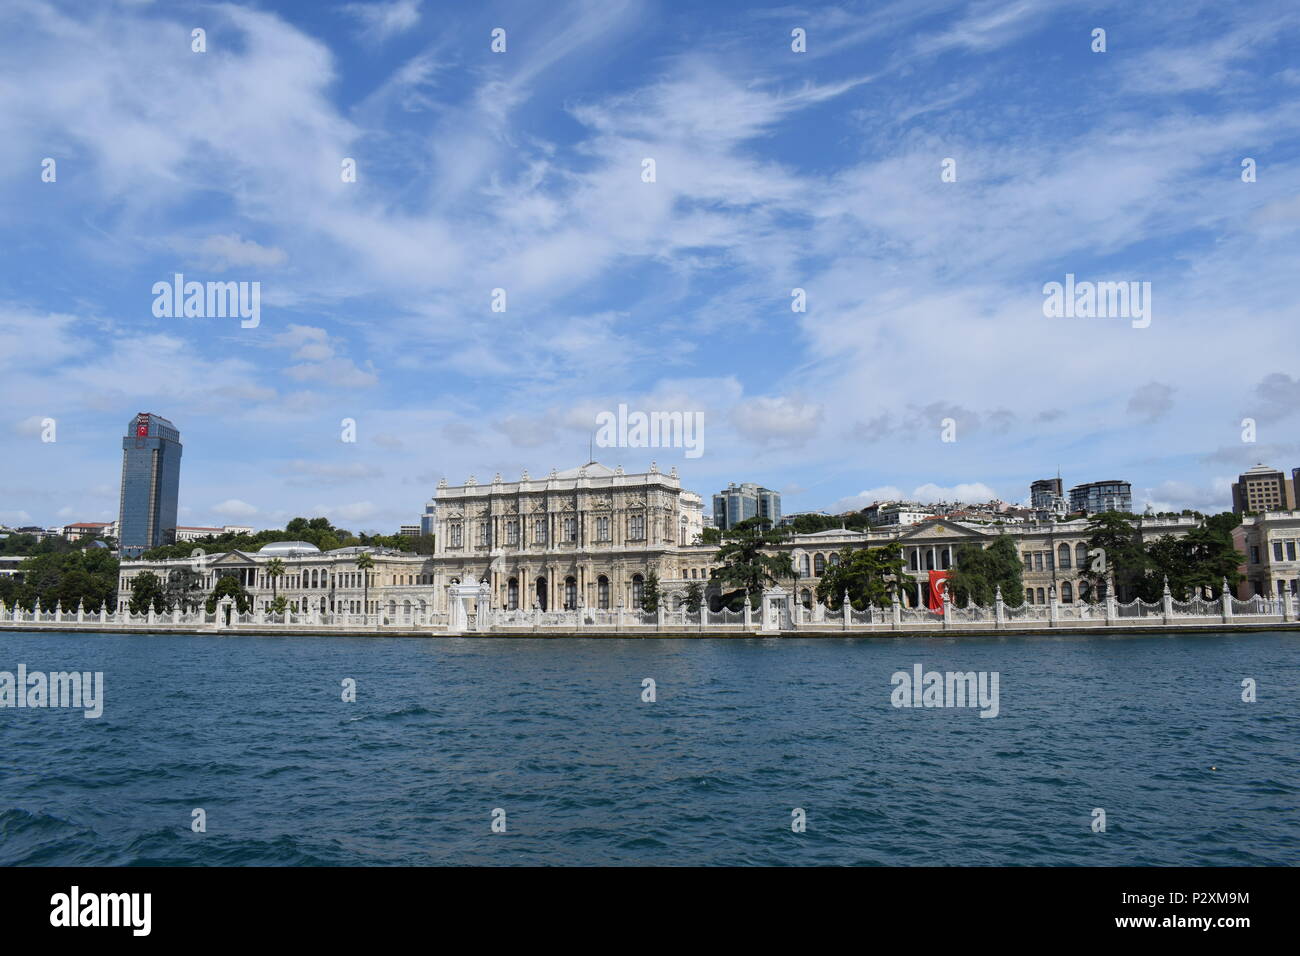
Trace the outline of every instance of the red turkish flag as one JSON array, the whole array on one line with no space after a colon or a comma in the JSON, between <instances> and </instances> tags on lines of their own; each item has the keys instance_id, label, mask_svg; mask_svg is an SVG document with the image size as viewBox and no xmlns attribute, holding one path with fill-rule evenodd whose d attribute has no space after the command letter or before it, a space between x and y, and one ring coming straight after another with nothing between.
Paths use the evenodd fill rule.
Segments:
<instances>
[{"instance_id":1,"label":"red turkish flag","mask_svg":"<svg viewBox=\"0 0 1300 956\"><path fill-rule=\"evenodd\" d=\"M943 599L947 586L948 571L933 571L929 571L929 583L930 587L928 608L932 611L941 615L944 613L943 608L944 603Z\"/></svg>"}]
</instances>

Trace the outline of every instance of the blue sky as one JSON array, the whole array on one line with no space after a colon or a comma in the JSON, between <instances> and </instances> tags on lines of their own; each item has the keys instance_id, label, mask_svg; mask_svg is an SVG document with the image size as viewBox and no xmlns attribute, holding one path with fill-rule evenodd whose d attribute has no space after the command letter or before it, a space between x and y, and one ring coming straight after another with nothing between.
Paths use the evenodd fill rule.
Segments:
<instances>
[{"instance_id":1,"label":"blue sky","mask_svg":"<svg viewBox=\"0 0 1300 956\"><path fill-rule=\"evenodd\" d=\"M596 414L618 408L705 413L704 455L688 459L682 449L597 449L598 460L642 471L653 459L707 497L729 481L754 481L784 491L784 510L840 510L892 495L1024 500L1029 482L1061 471L1066 482L1130 479L1139 507L1227 509L1231 477L1258 461L1298 467L1300 192L1300 9L1291 3L906 2L762 7L744 3L180 3L8 1L0 15L0 422L10 451L0 469L0 522L54 524L116 517L121 434L138 410L168 416L183 433L182 521L280 526L290 516L324 514L346 527L390 531L416 519L440 478L536 475L584 462ZM1125 318L1045 318L1042 287L1065 278L1152 283L1151 325L1137 329ZM154 317L152 286L180 271L188 280L261 282L261 320ZM807 312L791 312L793 288L807 290ZM806 30L807 53L791 51L792 29ZM341 181L342 159L356 159L357 182ZM506 312L490 310L493 288L507 290ZM357 442L340 441L343 418L356 421ZM1257 421L1257 442L1242 441L1242 418ZM206 30L207 52L191 51L193 28ZM489 49L495 27L506 30L506 53ZM956 182L941 182L943 159L956 159ZM1106 29L1106 52L1090 50L1096 27ZM56 159L56 181L41 181L44 158ZM1256 161L1257 181L1241 181L1245 157ZM953 419L957 441L941 441L942 419ZM645 157L656 160L656 181L641 181ZM57 441L40 440L47 418L57 422Z\"/></svg>"}]
</instances>

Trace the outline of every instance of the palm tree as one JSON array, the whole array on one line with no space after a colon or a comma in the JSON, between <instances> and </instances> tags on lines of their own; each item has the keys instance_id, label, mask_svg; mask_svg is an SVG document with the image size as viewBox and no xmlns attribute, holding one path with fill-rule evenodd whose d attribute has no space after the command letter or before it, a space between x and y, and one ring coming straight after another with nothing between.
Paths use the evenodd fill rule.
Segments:
<instances>
[{"instance_id":1,"label":"palm tree","mask_svg":"<svg viewBox=\"0 0 1300 956\"><path fill-rule=\"evenodd\" d=\"M283 561L278 557L273 559L267 564L266 575L271 580L273 591L273 600L278 597L277 588L277 579L285 574L286 570Z\"/></svg>"},{"instance_id":2,"label":"palm tree","mask_svg":"<svg viewBox=\"0 0 1300 956\"><path fill-rule=\"evenodd\" d=\"M358 557L355 563L356 567L362 572L363 586L363 613L369 613L368 608L368 597L369 571L375 566L371 555L367 552L362 552Z\"/></svg>"}]
</instances>

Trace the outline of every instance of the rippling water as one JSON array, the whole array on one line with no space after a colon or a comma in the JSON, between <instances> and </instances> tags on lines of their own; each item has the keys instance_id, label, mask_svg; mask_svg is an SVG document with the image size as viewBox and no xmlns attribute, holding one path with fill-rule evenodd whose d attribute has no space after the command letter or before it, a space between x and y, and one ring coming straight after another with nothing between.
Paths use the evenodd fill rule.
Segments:
<instances>
[{"instance_id":1,"label":"rippling water","mask_svg":"<svg viewBox=\"0 0 1300 956\"><path fill-rule=\"evenodd\" d=\"M1297 636L1283 633L1127 637L694 640L283 638L0 633L0 669L104 671L107 703L99 721L70 710L0 709L0 863L52 865L636 864L1294 864L1300 844ZM896 709L890 705L891 674L920 662L928 669L999 672L1001 715L982 720L975 709ZM1240 681L1257 679L1259 703L1242 703ZM191 810L207 810L207 833L190 832ZM1089 829L1094 807L1107 811L1107 833ZM343 703L340 681L357 680L358 701ZM657 702L640 701L644 677L657 681ZM491 833L491 812L505 809L507 833ZM807 832L790 831L795 806L807 813Z\"/></svg>"}]
</instances>

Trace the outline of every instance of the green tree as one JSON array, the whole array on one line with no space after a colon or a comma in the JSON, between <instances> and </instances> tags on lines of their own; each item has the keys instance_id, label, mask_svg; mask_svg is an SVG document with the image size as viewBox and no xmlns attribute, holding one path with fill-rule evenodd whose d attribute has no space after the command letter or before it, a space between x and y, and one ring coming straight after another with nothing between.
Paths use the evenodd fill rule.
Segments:
<instances>
[{"instance_id":1,"label":"green tree","mask_svg":"<svg viewBox=\"0 0 1300 956\"><path fill-rule=\"evenodd\" d=\"M272 583L273 595L273 599L278 596L278 579L286 573L284 562L280 558L276 557L267 563L266 574Z\"/></svg>"},{"instance_id":2,"label":"green tree","mask_svg":"<svg viewBox=\"0 0 1300 956\"><path fill-rule=\"evenodd\" d=\"M1103 593L1108 574L1113 575L1117 599L1127 601L1138 595L1148 602L1159 599L1159 588L1153 596L1147 576L1152 565L1146 549L1142 544L1138 530L1133 524L1134 516L1114 511L1094 514L1087 527L1089 552L1099 550L1101 554L1090 558L1081 576L1091 600Z\"/></svg>"},{"instance_id":3,"label":"green tree","mask_svg":"<svg viewBox=\"0 0 1300 956\"><path fill-rule=\"evenodd\" d=\"M832 608L840 608L846 591L853 606L859 610L864 610L870 605L885 607L892 603L892 595L901 592L904 568L901 546L896 541L882 547L855 549L847 546L839 552L839 561L828 566L817 585L816 592L817 599Z\"/></svg>"},{"instance_id":4,"label":"green tree","mask_svg":"<svg viewBox=\"0 0 1300 956\"><path fill-rule=\"evenodd\" d=\"M248 612L252 603L251 596L241 585L237 576L232 574L219 577L205 605L207 613L215 613L218 603L224 598L228 596L233 598L237 612L243 614Z\"/></svg>"},{"instance_id":5,"label":"green tree","mask_svg":"<svg viewBox=\"0 0 1300 956\"><path fill-rule=\"evenodd\" d=\"M954 556L954 564L947 581L948 590L954 603L960 606L967 606L972 602L987 607L994 605L997 587L1001 588L1003 601L1016 607L1024 602L1023 581L1023 566L1015 543L1007 534L1001 534L986 548L979 544L969 543L961 545Z\"/></svg>"},{"instance_id":6,"label":"green tree","mask_svg":"<svg viewBox=\"0 0 1300 956\"><path fill-rule=\"evenodd\" d=\"M129 602L129 610L134 614L147 614L150 607L157 613L162 613L168 609L166 603L162 581L152 572L147 571L136 575L131 580L131 591L132 595Z\"/></svg>"},{"instance_id":7,"label":"green tree","mask_svg":"<svg viewBox=\"0 0 1300 956\"><path fill-rule=\"evenodd\" d=\"M374 566L374 560L368 552L363 552L357 558L354 565L362 572L363 588L363 607L364 613L369 613L368 599L368 592L370 573Z\"/></svg>"},{"instance_id":8,"label":"green tree","mask_svg":"<svg viewBox=\"0 0 1300 956\"><path fill-rule=\"evenodd\" d=\"M720 529L715 526L704 527L699 537L699 544L709 546L720 545L722 540L722 533Z\"/></svg>"},{"instance_id":9,"label":"green tree","mask_svg":"<svg viewBox=\"0 0 1300 956\"><path fill-rule=\"evenodd\" d=\"M690 613L695 613L699 611L702 603L703 593L700 583L697 581L691 581L688 585L685 597L685 606Z\"/></svg>"},{"instance_id":10,"label":"green tree","mask_svg":"<svg viewBox=\"0 0 1300 956\"><path fill-rule=\"evenodd\" d=\"M642 592L641 610L654 614L658 609L660 598L660 585L657 573L652 569L648 574Z\"/></svg>"},{"instance_id":11,"label":"green tree","mask_svg":"<svg viewBox=\"0 0 1300 956\"><path fill-rule=\"evenodd\" d=\"M288 600L283 596L275 596L268 607L272 614L279 615L284 615L288 609Z\"/></svg>"},{"instance_id":12,"label":"green tree","mask_svg":"<svg viewBox=\"0 0 1300 956\"><path fill-rule=\"evenodd\" d=\"M202 576L188 567L169 570L164 590L165 599L169 607L178 607L186 611L198 607L204 600Z\"/></svg>"},{"instance_id":13,"label":"green tree","mask_svg":"<svg viewBox=\"0 0 1300 956\"><path fill-rule=\"evenodd\" d=\"M787 533L782 529L773 529L769 519L758 517L741 522L726 532L722 546L713 559L723 566L710 571L712 580L735 587L734 591L724 594L723 601L732 605L737 597L747 596L753 606L757 608L763 588L781 579L793 577L793 567L788 552L768 553L785 539Z\"/></svg>"}]
</instances>

